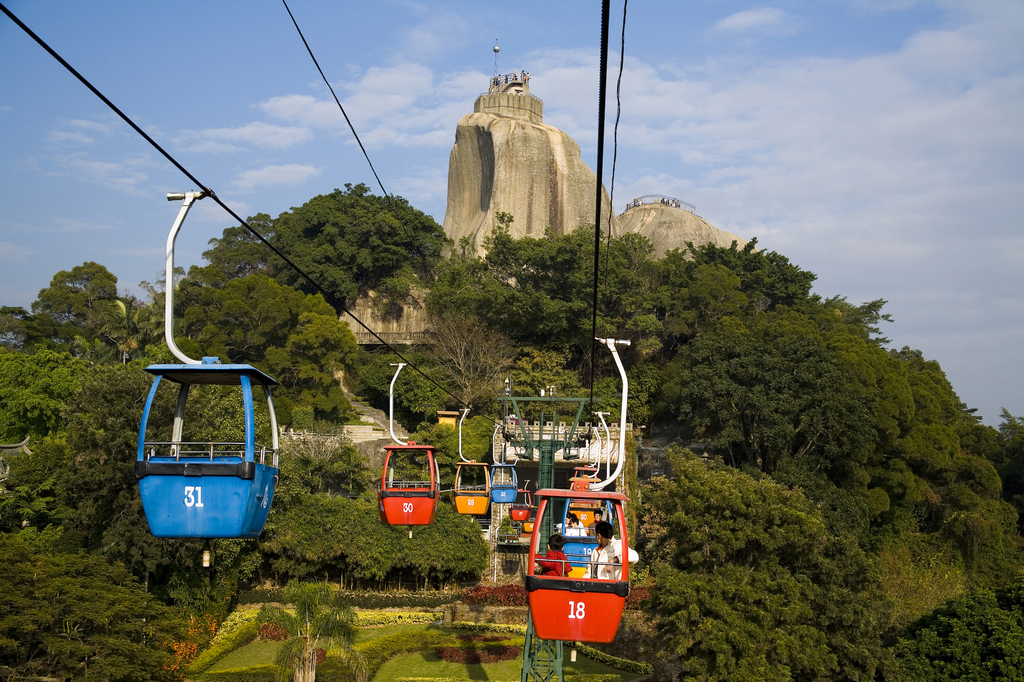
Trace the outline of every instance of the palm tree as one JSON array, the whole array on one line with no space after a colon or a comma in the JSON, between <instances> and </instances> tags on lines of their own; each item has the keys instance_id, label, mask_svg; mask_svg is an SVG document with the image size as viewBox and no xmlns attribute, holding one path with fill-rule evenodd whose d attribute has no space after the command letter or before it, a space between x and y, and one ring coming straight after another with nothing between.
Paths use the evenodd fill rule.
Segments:
<instances>
[{"instance_id":1,"label":"palm tree","mask_svg":"<svg viewBox=\"0 0 1024 682\"><path fill-rule=\"evenodd\" d=\"M289 671L294 670L294 682L315 682L318 649L330 647L343 649L356 673L357 680L364 681L365 671L362 662L351 646L355 633L355 615L351 609L342 605L333 589L327 583L312 583L292 582L285 588L284 599L294 607L294 615L280 608L264 606L261 610L259 616L261 622L271 622L280 625L291 637L284 643L278 655L278 679L283 682L288 679Z\"/></svg>"}]
</instances>

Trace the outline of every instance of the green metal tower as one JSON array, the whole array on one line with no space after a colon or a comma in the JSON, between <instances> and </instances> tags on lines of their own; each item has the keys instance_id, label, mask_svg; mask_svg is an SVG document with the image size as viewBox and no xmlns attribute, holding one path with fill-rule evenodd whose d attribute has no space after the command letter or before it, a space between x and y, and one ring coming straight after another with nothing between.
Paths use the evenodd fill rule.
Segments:
<instances>
[{"instance_id":1,"label":"green metal tower","mask_svg":"<svg viewBox=\"0 0 1024 682\"><path fill-rule=\"evenodd\" d=\"M521 675L521 682L563 682L563 643L559 641L546 640L540 639L535 636L532 620L528 614L528 624L525 643L523 651L523 663Z\"/></svg>"},{"instance_id":2,"label":"green metal tower","mask_svg":"<svg viewBox=\"0 0 1024 682\"><path fill-rule=\"evenodd\" d=\"M535 448L539 456L538 467L537 490L554 488L555 455L559 451L564 451L563 460L567 459L568 450L573 442L587 398L498 396L499 401L510 403L517 418L525 451L523 458L533 460ZM521 682L563 682L563 645L562 641L544 640L536 637L531 617L528 611L528 625L523 653ZM532 431L527 429L519 404L520 402L577 403L577 409L573 424L563 440L557 439L558 415L553 411L551 417L552 431L548 439L544 438L545 413L541 412L540 431L535 438ZM540 542L543 547L554 530L554 514L546 514L540 529Z\"/></svg>"}]
</instances>

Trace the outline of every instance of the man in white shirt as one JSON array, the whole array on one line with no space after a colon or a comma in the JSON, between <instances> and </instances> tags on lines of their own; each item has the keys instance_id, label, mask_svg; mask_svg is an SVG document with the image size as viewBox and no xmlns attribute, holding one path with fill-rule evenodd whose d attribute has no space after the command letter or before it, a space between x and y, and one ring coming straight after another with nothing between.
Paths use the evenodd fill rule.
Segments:
<instances>
[{"instance_id":1,"label":"man in white shirt","mask_svg":"<svg viewBox=\"0 0 1024 682\"><path fill-rule=\"evenodd\" d=\"M595 524L595 529L598 545L592 552L590 566L587 577L608 580L619 580L621 573L622 554L620 541L613 539L614 530L612 524L605 522Z\"/></svg>"}]
</instances>

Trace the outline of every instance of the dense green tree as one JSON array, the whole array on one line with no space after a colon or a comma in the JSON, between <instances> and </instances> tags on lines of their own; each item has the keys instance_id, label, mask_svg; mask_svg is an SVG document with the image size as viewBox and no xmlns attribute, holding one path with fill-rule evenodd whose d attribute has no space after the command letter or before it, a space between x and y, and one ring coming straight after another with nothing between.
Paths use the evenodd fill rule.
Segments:
<instances>
[{"instance_id":1,"label":"dense green tree","mask_svg":"<svg viewBox=\"0 0 1024 682\"><path fill-rule=\"evenodd\" d=\"M401 288L399 282L388 282L393 278L407 280L409 271L426 276L448 242L441 227L429 216L415 209L402 197L379 197L372 194L367 186L362 183L324 195L320 195L272 220L264 214L257 215L255 227L315 281L341 300L354 300L360 293L380 287ZM242 228L229 228L204 256L229 277L243 277L256 272L270 272L279 282L309 293L315 292L309 283L277 257L265 255Z\"/></svg>"},{"instance_id":2,"label":"dense green tree","mask_svg":"<svg viewBox=\"0 0 1024 682\"><path fill-rule=\"evenodd\" d=\"M710 464L677 449L668 453L673 469L672 479L655 479L644 489L640 534L641 552L652 564L655 580L650 599L666 644L683 662L683 678L698 680L873 680L888 664L890 656L880 638L888 623L888 605L877 589L877 572L851 537L831 534L817 510L800 492L786 489L764 476L752 476L729 467Z\"/></svg>"},{"instance_id":3,"label":"dense green tree","mask_svg":"<svg viewBox=\"0 0 1024 682\"><path fill-rule=\"evenodd\" d=\"M282 507L274 506L264 533L262 548L268 557L270 569L280 578L332 578L339 575L364 587L377 587L398 578L414 579L417 583L444 586L454 581L478 579L487 564L487 546L475 522L456 512L442 500L434 524L415 528L410 539L407 527L394 527L381 522L375 497L366 495L353 499L319 494L301 496Z\"/></svg>"},{"instance_id":4,"label":"dense green tree","mask_svg":"<svg viewBox=\"0 0 1024 682\"><path fill-rule=\"evenodd\" d=\"M274 253L244 226L234 226L224 229L222 237L209 240L210 249L203 253L203 257L213 266L230 278L244 277L258 273L268 273L268 261ZM268 214L261 213L247 218L246 222L268 240L273 239L275 221Z\"/></svg>"},{"instance_id":5,"label":"dense green tree","mask_svg":"<svg viewBox=\"0 0 1024 682\"><path fill-rule=\"evenodd\" d=\"M308 295L279 283L264 273L230 279L211 265L204 268L193 267L180 286L179 300L183 313L179 328L185 337L177 341L184 352L222 357L232 362L250 364L262 368L283 383L276 400L279 423L290 424L294 407L311 408L315 419L343 422L353 413L335 376L353 365L356 355L356 343L353 334L320 295Z\"/></svg>"},{"instance_id":6,"label":"dense green tree","mask_svg":"<svg viewBox=\"0 0 1024 682\"><path fill-rule=\"evenodd\" d=\"M366 462L355 448L348 443L344 435L336 425L323 422L314 422L303 429L301 433L293 433L281 441L281 474L275 499L275 504L288 497L300 497L305 494L340 493L350 495L363 493L368 487L371 474L366 467Z\"/></svg>"},{"instance_id":7,"label":"dense green tree","mask_svg":"<svg viewBox=\"0 0 1024 682\"><path fill-rule=\"evenodd\" d=\"M405 349L402 356L420 371L406 366L399 375L394 388L394 417L397 423L406 425L408 431L414 431L421 422L425 422L429 412L440 409L454 401L447 391L443 372L437 367L426 353ZM389 408L389 389L396 370L394 365L402 361L397 355L389 352L370 352L362 351L351 378L354 389L365 401L386 412Z\"/></svg>"},{"instance_id":8,"label":"dense green tree","mask_svg":"<svg viewBox=\"0 0 1024 682\"><path fill-rule=\"evenodd\" d=\"M65 424L62 413L68 400L77 392L87 368L86 364L64 351L40 349L32 353L15 352L0 347L0 442L10 443L19 442L28 436L39 439L49 434L62 431Z\"/></svg>"},{"instance_id":9,"label":"dense green tree","mask_svg":"<svg viewBox=\"0 0 1024 682\"><path fill-rule=\"evenodd\" d=\"M124 563L133 573L144 579L156 570L168 568L174 561L165 542L150 535L143 511L134 469L142 411L153 378L134 363L125 365L97 366L83 380L81 389L68 404L69 419L67 441L73 465L63 471L61 486L67 507L71 510L64 522L65 532L89 550L102 550L108 557ZM168 431L174 412L174 395L168 390L157 395L150 418L151 433L162 429Z\"/></svg>"},{"instance_id":10,"label":"dense green tree","mask_svg":"<svg viewBox=\"0 0 1024 682\"><path fill-rule=\"evenodd\" d=\"M4 569L0 574L0 674L6 679L48 679L96 681L174 680L168 668L171 658L163 647L183 629L170 610L148 595L123 567L108 564L103 558L81 554L41 555L19 538L0 534L0 556L4 557Z\"/></svg>"},{"instance_id":11,"label":"dense green tree","mask_svg":"<svg viewBox=\"0 0 1024 682\"><path fill-rule=\"evenodd\" d=\"M0 306L0 345L10 350L30 350L40 346L55 349L59 343L67 342L72 334L55 320L51 315L44 313L33 315L22 307Z\"/></svg>"},{"instance_id":12,"label":"dense green tree","mask_svg":"<svg viewBox=\"0 0 1024 682\"><path fill-rule=\"evenodd\" d=\"M121 362L126 363L131 357L151 343L159 343L163 337L163 311L154 305L148 306L133 297L122 299L115 299L112 304L103 308L98 315L101 325L98 331L101 337L116 348Z\"/></svg>"},{"instance_id":13,"label":"dense green tree","mask_svg":"<svg viewBox=\"0 0 1024 682\"><path fill-rule=\"evenodd\" d=\"M808 458L825 467L860 446L867 407L857 394L849 392L846 368L829 351L813 318L780 306L774 311L759 314L745 322L729 314L718 321L719 329L703 332L682 347L668 368L665 395L677 415L695 438L708 439L735 464L743 463L769 473L777 469L787 458Z\"/></svg>"},{"instance_id":14,"label":"dense green tree","mask_svg":"<svg viewBox=\"0 0 1024 682\"><path fill-rule=\"evenodd\" d=\"M917 682L943 682L961 680L1011 681L1024 678L1024 582L1019 581L1011 586L995 591L983 588L972 590L914 623L901 641L898 661L905 679Z\"/></svg>"},{"instance_id":15,"label":"dense green tree","mask_svg":"<svg viewBox=\"0 0 1024 682\"><path fill-rule=\"evenodd\" d=\"M94 262L88 261L67 271L60 271L54 275L49 286L39 292L36 300L32 305L32 312L49 314L58 324L74 328L89 340L95 338L100 324L97 316L117 298L117 278L102 265Z\"/></svg>"},{"instance_id":16,"label":"dense green tree","mask_svg":"<svg viewBox=\"0 0 1024 682\"><path fill-rule=\"evenodd\" d=\"M520 343L552 350L570 349L577 357L590 350L593 290L593 246L592 229L584 227L563 235L548 233L542 238L513 239L505 230L496 231L488 243L488 253L482 258L454 254L438 265L427 301L428 310L436 314L452 310L477 317L489 327ZM653 308L648 296L653 248L641 235L628 235L613 240L601 254L604 266L599 287L598 335L640 339L652 334Z\"/></svg>"}]
</instances>

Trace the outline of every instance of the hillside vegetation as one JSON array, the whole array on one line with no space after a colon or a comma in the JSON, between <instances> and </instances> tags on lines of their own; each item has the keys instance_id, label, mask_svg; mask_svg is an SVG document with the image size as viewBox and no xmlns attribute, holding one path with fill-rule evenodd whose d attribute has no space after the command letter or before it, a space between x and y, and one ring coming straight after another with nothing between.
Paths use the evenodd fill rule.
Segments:
<instances>
[{"instance_id":1,"label":"hillside vegetation","mask_svg":"<svg viewBox=\"0 0 1024 682\"><path fill-rule=\"evenodd\" d=\"M636 645L653 659L650 641L668 646L690 680L1016 679L1024 651L1020 630L1021 509L1024 502L1024 421L1004 411L1000 429L983 426L925 350L889 347L883 300L856 303L813 294L814 275L772 251L695 245L657 259L645 238L632 233L602 246L596 333L632 341L622 355L630 378L629 421L701 446L706 459L673 448L670 475L653 479L635 497L642 570L654 617ZM90 661L118 641L127 658L93 679L155 679L174 676L174 661L209 640L246 589L298 579L331 581L348 589L449 588L481 579L488 552L477 525L442 505L436 523L413 534L380 524L373 497L373 475L355 449L333 438L339 426L357 418L336 377L364 401L385 408L394 354L361 350L337 311L236 227L212 241L205 266L194 266L175 280L176 341L187 354L255 365L283 383L276 396L281 425L321 436L284 442L279 490L260 541L214 540L214 569L199 568L204 542L153 539L144 520L133 468L142 406L151 383L146 365L174 361L162 339L163 283L143 284L147 300L119 294L117 276L93 261L56 274L30 308L0 307L0 443L30 441L31 454L8 454L0 498L0 542L7 561L0 579L0 673L93 680ZM482 257L448 242L438 224L399 198L390 206L362 185L347 186L279 216L251 218L271 240L344 301L373 289L381 305L395 313L418 288L443 344L403 350L425 373L403 372L396 388L396 409L419 439L439 446L443 478L451 480L458 444L452 430L423 422L425 405L455 408L452 394L473 406L463 445L471 457L485 458L503 379L510 373L516 394L534 394L551 385L563 396L590 395L593 241L591 230L516 240L498 229ZM194 416L207 436L238 433L240 408L230 391L200 395ZM594 358L594 393L617 419L619 378L606 353ZM158 392L152 428L168 428L175 396ZM954 635L965 627L976 634L967 646ZM118 626L145 618L146 629ZM141 673L129 658L151 661Z\"/></svg>"}]
</instances>

